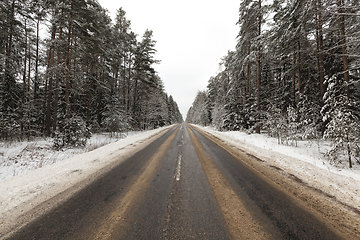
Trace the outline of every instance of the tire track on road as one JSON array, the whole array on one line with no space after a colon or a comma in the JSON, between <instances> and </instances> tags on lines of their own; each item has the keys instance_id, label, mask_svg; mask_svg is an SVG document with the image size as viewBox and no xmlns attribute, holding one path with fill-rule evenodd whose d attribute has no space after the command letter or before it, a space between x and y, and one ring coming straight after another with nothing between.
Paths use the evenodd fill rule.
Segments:
<instances>
[{"instance_id":1,"label":"tire track on road","mask_svg":"<svg viewBox=\"0 0 360 240\"><path fill-rule=\"evenodd\" d=\"M118 206L106 220L97 231L94 240L118 239L122 238L118 234L122 232L117 231L117 235L113 237L112 232L116 229L120 229L125 228L124 225L128 224L125 218L126 212L131 211L131 206L137 199L141 199L141 196L146 190L150 184L150 180L153 176L157 167L159 165L171 143L173 141L179 130L180 129L176 129L160 147L158 151L152 156L145 170L132 186L131 186L129 190L118 205Z\"/></svg>"},{"instance_id":2,"label":"tire track on road","mask_svg":"<svg viewBox=\"0 0 360 240\"><path fill-rule=\"evenodd\" d=\"M187 128L191 139L193 143L208 180L213 190L215 197L223 215L232 239L246 240L261 239L276 239L273 235L269 233L253 218L251 213L247 209L245 204L237 195L231 187L230 184L222 175L218 168L213 164L208 155L203 148L202 145L190 128Z\"/></svg>"}]
</instances>

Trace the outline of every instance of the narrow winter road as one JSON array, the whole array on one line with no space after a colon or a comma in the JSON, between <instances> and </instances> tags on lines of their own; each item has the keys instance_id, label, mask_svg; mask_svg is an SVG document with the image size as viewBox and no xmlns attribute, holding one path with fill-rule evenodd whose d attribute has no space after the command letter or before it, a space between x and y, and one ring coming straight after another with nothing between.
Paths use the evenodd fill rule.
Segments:
<instances>
[{"instance_id":1,"label":"narrow winter road","mask_svg":"<svg viewBox=\"0 0 360 240\"><path fill-rule=\"evenodd\" d=\"M240 156L236 156L219 145L216 139L211 139L193 127L182 124L171 129L146 147L75 195L69 200L23 228L8 239L124 239L282 239L348 239L354 236L334 228L321 216L312 212L306 208L305 204L286 193L283 189L272 183L260 173L241 161Z\"/></svg>"}]
</instances>

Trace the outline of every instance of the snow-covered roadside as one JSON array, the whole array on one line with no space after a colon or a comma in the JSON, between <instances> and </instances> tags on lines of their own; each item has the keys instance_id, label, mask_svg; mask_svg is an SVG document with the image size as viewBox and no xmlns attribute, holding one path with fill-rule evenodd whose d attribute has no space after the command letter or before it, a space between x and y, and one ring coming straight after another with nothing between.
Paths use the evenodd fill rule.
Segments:
<instances>
[{"instance_id":1,"label":"snow-covered roadside","mask_svg":"<svg viewBox=\"0 0 360 240\"><path fill-rule=\"evenodd\" d=\"M41 138L30 141L14 142L0 142L0 182L8 177L26 174L26 172L49 165L53 164L60 161L68 159L78 154L85 153L100 147L117 141L123 138L139 134L139 131L130 131L132 132L123 133L118 135L112 136L108 134L93 134L87 142L86 147L76 148L70 148L59 151L53 149L53 143L51 138L45 139Z\"/></svg>"},{"instance_id":2,"label":"snow-covered roadside","mask_svg":"<svg viewBox=\"0 0 360 240\"><path fill-rule=\"evenodd\" d=\"M360 167L356 166L351 170L345 167L340 168L330 165L324 157L322 153L326 151L327 145L323 142L307 142L309 141L298 142L298 147L279 145L276 138L272 138L264 135L256 134L249 134L242 132L235 131L225 132L219 132L210 127L195 126L219 138L228 144L243 150L265 161L266 164L280 168L286 172L295 176L310 186L320 190L334 197L338 200L350 206L360 210Z\"/></svg>"},{"instance_id":3,"label":"snow-covered roadside","mask_svg":"<svg viewBox=\"0 0 360 240\"><path fill-rule=\"evenodd\" d=\"M22 174L6 178L0 181L0 239L4 230L9 228L16 223L18 217L38 205L52 198L58 194L85 180L90 176L100 170L116 162L117 163L125 159L143 146L171 126L139 133L128 137L86 153L75 155L74 157L25 172Z\"/></svg>"}]
</instances>

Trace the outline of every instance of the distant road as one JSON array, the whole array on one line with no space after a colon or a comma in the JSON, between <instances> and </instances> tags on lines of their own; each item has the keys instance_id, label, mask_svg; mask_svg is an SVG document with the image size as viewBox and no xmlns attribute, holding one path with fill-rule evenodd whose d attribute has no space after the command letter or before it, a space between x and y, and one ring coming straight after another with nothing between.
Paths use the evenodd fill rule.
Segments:
<instances>
[{"instance_id":1,"label":"distant road","mask_svg":"<svg viewBox=\"0 0 360 240\"><path fill-rule=\"evenodd\" d=\"M261 167L262 160L243 152L225 145L219 140L189 125L184 124L173 127L146 147L112 169L59 206L24 227L7 239L37 239L62 239L122 239L126 240L155 239L291 239L360 239L359 230L349 229L340 222L336 226L334 210L321 201L308 197L306 190L296 178L292 180L281 178L281 169L266 169ZM315 208L322 209L318 212Z\"/></svg>"}]
</instances>

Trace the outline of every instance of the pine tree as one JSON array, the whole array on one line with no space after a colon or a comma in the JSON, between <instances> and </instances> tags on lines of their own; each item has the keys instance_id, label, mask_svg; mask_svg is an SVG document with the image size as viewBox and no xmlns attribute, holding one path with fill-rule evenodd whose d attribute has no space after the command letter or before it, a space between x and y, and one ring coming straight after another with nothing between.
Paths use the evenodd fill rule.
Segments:
<instances>
[{"instance_id":1,"label":"pine tree","mask_svg":"<svg viewBox=\"0 0 360 240\"><path fill-rule=\"evenodd\" d=\"M154 69L152 65L158 62L154 57L155 51L156 53L155 46L156 41L152 39L152 31L146 30L142 38L142 40L138 45L136 49L135 58L134 69L135 73L133 101L133 118L136 124L135 128L147 128L148 126L144 121L146 117L143 113L142 108L145 104L149 97L149 89L155 88L159 87L158 77L156 75Z\"/></svg>"},{"instance_id":2,"label":"pine tree","mask_svg":"<svg viewBox=\"0 0 360 240\"><path fill-rule=\"evenodd\" d=\"M130 24L123 9L119 9L117 18L114 25L105 10L94 0L42 0L36 1L14 0L4 0L0 4L0 139L11 140L34 136L54 136L58 146L82 145L88 130L118 132L141 126L145 128L156 127L182 120L176 103L173 99L169 104L161 81L152 66L158 61L154 59L155 45L151 31L146 31L142 40L138 43L136 34L131 31ZM48 27L48 35L42 36L39 30L44 27ZM66 129L80 130L78 138ZM166 109L171 105L171 117ZM146 105L149 99L154 103ZM153 115L146 116L145 112Z\"/></svg>"},{"instance_id":3,"label":"pine tree","mask_svg":"<svg viewBox=\"0 0 360 240\"><path fill-rule=\"evenodd\" d=\"M359 161L359 154L358 150L360 142L360 119L358 113L356 110L356 101L349 99L346 92L346 84L345 80L338 76L334 76L327 81L328 88L324 96L324 106L321 111L322 113L324 122L327 122L324 138L332 140L333 144L331 149L327 154L333 162L341 163L342 159L338 156L347 151L349 167L351 168L353 164L352 159L355 158Z\"/></svg>"},{"instance_id":4,"label":"pine tree","mask_svg":"<svg viewBox=\"0 0 360 240\"><path fill-rule=\"evenodd\" d=\"M199 111L206 108L208 121L220 130L254 129L257 133L262 129L271 135L278 137L280 143L296 142L301 139L311 139L324 137L334 142L334 147L330 155L334 157L342 151L347 151L349 166L359 159L359 142L357 129L359 129L360 107L359 81L360 77L358 49L359 45L358 37L360 30L358 0L349 0L323 1L275 0L270 5L265 1L242 0L240 6L238 24L240 28L235 52L229 52L221 63L222 69L216 76L210 78L207 90L204 94L205 104L200 101L198 95L188 113L187 120L201 124L208 124L200 120Z\"/></svg>"}]
</instances>

